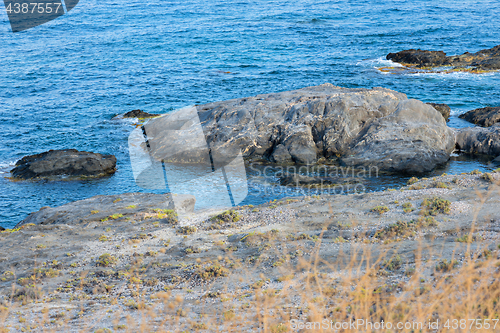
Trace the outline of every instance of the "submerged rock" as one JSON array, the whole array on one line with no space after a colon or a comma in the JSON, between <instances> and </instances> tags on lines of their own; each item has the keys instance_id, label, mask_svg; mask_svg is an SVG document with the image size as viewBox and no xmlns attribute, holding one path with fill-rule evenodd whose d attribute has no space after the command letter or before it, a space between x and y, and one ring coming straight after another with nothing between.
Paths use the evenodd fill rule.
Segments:
<instances>
[{"instance_id":1,"label":"submerged rock","mask_svg":"<svg viewBox=\"0 0 500 333\"><path fill-rule=\"evenodd\" d=\"M64 175L72 177L99 177L113 174L116 170L116 157L113 155L103 155L96 153L81 151L74 149L68 149L64 150L52 150L39 154L26 156L17 162L15 168L11 170L12 176L17 179L28 179L45 178Z\"/></svg>"},{"instance_id":2,"label":"submerged rock","mask_svg":"<svg viewBox=\"0 0 500 333\"><path fill-rule=\"evenodd\" d=\"M94 222L125 219L131 217L141 220L146 218L155 217L158 213L158 209L163 210L173 210L174 206L177 212L185 213L194 211L195 200L193 196L187 195L138 193L127 193L116 195L100 195L87 199L73 202L57 207L45 207L36 212L32 213L22 221L17 224L16 228L26 224L45 225L64 224L71 225L84 224ZM168 218L168 216L162 216L162 218Z\"/></svg>"},{"instance_id":3,"label":"submerged rock","mask_svg":"<svg viewBox=\"0 0 500 333\"><path fill-rule=\"evenodd\" d=\"M138 109L125 113L123 116L123 118L151 118L161 116L160 114L151 114Z\"/></svg>"},{"instance_id":4,"label":"submerged rock","mask_svg":"<svg viewBox=\"0 0 500 333\"><path fill-rule=\"evenodd\" d=\"M500 126L491 126L493 127L485 128L479 127L465 128L457 130L457 135L456 148L461 151L476 154L482 154L496 156L500 156Z\"/></svg>"},{"instance_id":5,"label":"submerged rock","mask_svg":"<svg viewBox=\"0 0 500 333\"><path fill-rule=\"evenodd\" d=\"M440 112L445 120L448 121L451 112L451 108L446 104L442 103L425 103L435 108L438 112Z\"/></svg>"},{"instance_id":6,"label":"submerged rock","mask_svg":"<svg viewBox=\"0 0 500 333\"><path fill-rule=\"evenodd\" d=\"M326 188L335 186L339 185L356 184L362 183L363 179L355 177L344 177L346 178L338 177L316 176L312 176L297 174L287 174L279 177L280 184L283 186L310 187L313 188Z\"/></svg>"},{"instance_id":7,"label":"submerged rock","mask_svg":"<svg viewBox=\"0 0 500 333\"><path fill-rule=\"evenodd\" d=\"M209 148L239 146L245 158L265 159L278 163L312 164L323 158L335 160L340 157L347 165L377 167L381 170L401 172L423 172L432 170L437 165L447 161L455 143L453 131L447 127L442 115L434 108L416 100L408 100L404 94L384 88L364 89L349 89L326 84L291 91L268 94L213 103L197 106L197 110ZM165 134L165 138L161 139L156 135L158 146L166 146L174 140ZM149 121L148 126L154 126L164 121L163 117ZM193 153L190 157L197 158ZM187 162L193 163L193 158Z\"/></svg>"},{"instance_id":8,"label":"submerged rock","mask_svg":"<svg viewBox=\"0 0 500 333\"><path fill-rule=\"evenodd\" d=\"M485 49L472 54L468 52L461 55L448 56L442 51L432 51L417 49L406 50L394 53L389 53L385 58L404 65L414 66L418 68L427 67L451 66L455 68L469 69L472 71L488 71L500 69L500 44L490 49Z\"/></svg>"},{"instance_id":9,"label":"submerged rock","mask_svg":"<svg viewBox=\"0 0 500 333\"><path fill-rule=\"evenodd\" d=\"M500 122L500 107L487 107L483 108L480 108L466 112L458 117L460 118L483 127L488 127Z\"/></svg>"}]
</instances>

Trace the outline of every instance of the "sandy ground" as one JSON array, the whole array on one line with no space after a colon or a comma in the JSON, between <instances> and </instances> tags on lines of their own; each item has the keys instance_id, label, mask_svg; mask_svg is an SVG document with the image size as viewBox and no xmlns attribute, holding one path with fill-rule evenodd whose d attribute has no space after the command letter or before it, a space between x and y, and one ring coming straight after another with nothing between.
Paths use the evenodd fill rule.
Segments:
<instances>
[{"instance_id":1,"label":"sandy ground","mask_svg":"<svg viewBox=\"0 0 500 333\"><path fill-rule=\"evenodd\" d=\"M35 331L113 331L128 330L142 323L149 325L147 331L155 331L161 326L175 330L183 325L203 331L204 325L194 323L213 312L236 311L245 307L246 299L256 287L272 290L285 289L286 276L308 274L301 266L312 261L320 273L333 277L352 272L345 267L358 266L361 273L368 265L382 265L379 259L399 255L403 265L380 275L384 284L404 283L417 260L435 263L452 258L462 262L466 256L489 249L497 257L500 232L500 191L495 182L500 181L500 173L491 173L491 179L480 174L446 175L431 179L422 179L401 189L374 193L309 197L286 199L257 206L237 207L230 217L210 219L213 213L205 212L180 223L165 218L153 210L148 217L123 216L101 222L102 218L91 223L73 225L69 224L27 225L16 231L8 230L0 233L0 328L0 332ZM436 211L426 217L422 202L432 198L448 200L449 211ZM301 303L287 305L300 315ZM124 214L124 207L105 214ZM430 278L433 271L420 272ZM145 319L145 312L157 314ZM400 227L388 228L400 221ZM176 306L182 303L182 311Z\"/></svg>"}]
</instances>

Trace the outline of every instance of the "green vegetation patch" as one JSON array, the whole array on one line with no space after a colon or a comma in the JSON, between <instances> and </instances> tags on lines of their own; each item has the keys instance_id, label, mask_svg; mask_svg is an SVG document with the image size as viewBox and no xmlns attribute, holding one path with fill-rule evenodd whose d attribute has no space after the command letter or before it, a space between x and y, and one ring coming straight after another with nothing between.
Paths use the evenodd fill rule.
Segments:
<instances>
[{"instance_id":1,"label":"green vegetation patch","mask_svg":"<svg viewBox=\"0 0 500 333\"><path fill-rule=\"evenodd\" d=\"M379 214L380 215L385 213L389 211L389 208L386 206L377 206L375 207L370 210L371 212L375 212Z\"/></svg>"},{"instance_id":2,"label":"green vegetation patch","mask_svg":"<svg viewBox=\"0 0 500 333\"><path fill-rule=\"evenodd\" d=\"M115 265L118 261L118 259L108 253L103 253L99 258L96 263L96 266L106 267Z\"/></svg>"},{"instance_id":3,"label":"green vegetation patch","mask_svg":"<svg viewBox=\"0 0 500 333\"><path fill-rule=\"evenodd\" d=\"M440 214L449 214L450 210L451 202L448 200L443 199L438 197L434 197L430 199L428 198L424 199L421 205L422 208L419 214L421 215L428 216L430 215L433 216Z\"/></svg>"}]
</instances>

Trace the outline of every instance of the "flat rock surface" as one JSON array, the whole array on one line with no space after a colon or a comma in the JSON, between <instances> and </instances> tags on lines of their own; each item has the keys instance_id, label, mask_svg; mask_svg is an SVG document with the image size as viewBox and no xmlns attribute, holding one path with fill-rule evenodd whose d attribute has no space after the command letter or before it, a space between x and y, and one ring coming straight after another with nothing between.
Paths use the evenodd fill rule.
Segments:
<instances>
[{"instance_id":1,"label":"flat rock surface","mask_svg":"<svg viewBox=\"0 0 500 333\"><path fill-rule=\"evenodd\" d=\"M11 171L12 176L16 179L27 179L48 178L60 176L79 177L100 177L112 174L116 171L116 157L113 155L103 155L96 153L81 151L74 149L66 149L64 150L54 150L34 155L26 156L19 160Z\"/></svg>"},{"instance_id":2,"label":"flat rock surface","mask_svg":"<svg viewBox=\"0 0 500 333\"><path fill-rule=\"evenodd\" d=\"M31 214L16 225L16 229L26 224L45 225L50 225L63 224L73 226L79 224L99 223L103 220L123 219L143 219L148 218L151 214L156 215L155 210L172 210L175 208L180 212L192 212L194 209L195 201L194 197L187 195L139 193L127 193L118 195L100 195L87 199L69 203L58 207L45 207Z\"/></svg>"},{"instance_id":3,"label":"flat rock surface","mask_svg":"<svg viewBox=\"0 0 500 333\"><path fill-rule=\"evenodd\" d=\"M483 127L489 127L499 122L500 122L500 107L487 107L483 108L472 110L460 115L459 118L463 119L465 120Z\"/></svg>"}]
</instances>

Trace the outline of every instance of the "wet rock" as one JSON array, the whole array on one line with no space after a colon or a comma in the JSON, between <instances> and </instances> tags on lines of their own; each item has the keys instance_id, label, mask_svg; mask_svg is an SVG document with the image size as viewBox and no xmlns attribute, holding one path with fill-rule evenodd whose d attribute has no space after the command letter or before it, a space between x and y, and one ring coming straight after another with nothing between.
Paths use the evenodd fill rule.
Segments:
<instances>
[{"instance_id":1,"label":"wet rock","mask_svg":"<svg viewBox=\"0 0 500 333\"><path fill-rule=\"evenodd\" d=\"M160 114L151 114L138 109L125 113L123 116L123 118L151 118L160 116Z\"/></svg>"},{"instance_id":2,"label":"wet rock","mask_svg":"<svg viewBox=\"0 0 500 333\"><path fill-rule=\"evenodd\" d=\"M480 108L466 112L458 117L460 118L483 127L488 127L500 122L500 107L487 107L483 108Z\"/></svg>"},{"instance_id":3,"label":"wet rock","mask_svg":"<svg viewBox=\"0 0 500 333\"><path fill-rule=\"evenodd\" d=\"M481 127L465 128L457 130L456 139L456 148L460 151L475 154L482 154L496 156L500 156L500 126L491 126L493 127L485 128Z\"/></svg>"},{"instance_id":4,"label":"wet rock","mask_svg":"<svg viewBox=\"0 0 500 333\"><path fill-rule=\"evenodd\" d=\"M451 112L451 108L446 104L442 103L425 103L435 108L438 112L440 112L446 121L448 121Z\"/></svg>"},{"instance_id":5,"label":"wet rock","mask_svg":"<svg viewBox=\"0 0 500 333\"><path fill-rule=\"evenodd\" d=\"M27 218L17 224L16 228L23 225L32 223L36 225L54 225L58 224L77 225L92 223L99 223L104 220L118 220L133 217L137 219L141 219L151 217L154 210L161 209L175 210L180 213L188 213L194 211L195 197L188 195L164 194L138 193L126 193L117 195L100 195L92 197L88 199L76 201L57 207L49 207L30 214Z\"/></svg>"},{"instance_id":6,"label":"wet rock","mask_svg":"<svg viewBox=\"0 0 500 333\"><path fill-rule=\"evenodd\" d=\"M418 68L427 67L452 66L456 68L468 68L473 71L488 71L500 69L500 44L490 49L485 49L472 54L468 52L461 55L448 56L442 51L432 51L417 49L406 50L394 53L389 53L385 58L404 65L414 66Z\"/></svg>"},{"instance_id":7,"label":"wet rock","mask_svg":"<svg viewBox=\"0 0 500 333\"><path fill-rule=\"evenodd\" d=\"M394 53L389 53L386 57L387 60L391 60L398 63L415 65L420 66L440 66L444 64L448 59L446 55L443 51L432 51L417 49L410 49Z\"/></svg>"},{"instance_id":8,"label":"wet rock","mask_svg":"<svg viewBox=\"0 0 500 333\"><path fill-rule=\"evenodd\" d=\"M289 152L287 148L282 144L279 144L273 151L271 158L271 161L276 163L283 164L289 163L292 162L292 157Z\"/></svg>"},{"instance_id":9,"label":"wet rock","mask_svg":"<svg viewBox=\"0 0 500 333\"><path fill-rule=\"evenodd\" d=\"M74 149L68 149L64 150L52 150L39 154L26 156L17 162L15 168L11 170L12 176L17 179L28 179L47 178L55 176L86 177L100 177L112 174L116 171L116 157L113 155L103 155L96 153L81 151Z\"/></svg>"},{"instance_id":10,"label":"wet rock","mask_svg":"<svg viewBox=\"0 0 500 333\"><path fill-rule=\"evenodd\" d=\"M336 159L340 157L348 158L354 154L364 154L360 159L347 161L399 172L428 171L437 165L447 161L454 145L454 135L439 112L420 101L408 101L406 95L385 88L363 89L349 89L326 84L310 87L297 90L218 102L197 106L197 112L209 148L239 146L245 158L267 159L273 162L282 163L312 164L321 159ZM185 148L188 143L172 141L171 131L165 131L164 139L156 134L152 146ZM164 117L149 121L148 126L152 128L165 121ZM189 163L193 163L198 156L191 153ZM362 150L363 146L377 154ZM156 132L161 134L162 124Z\"/></svg>"},{"instance_id":11,"label":"wet rock","mask_svg":"<svg viewBox=\"0 0 500 333\"><path fill-rule=\"evenodd\" d=\"M362 182L362 178L350 177L343 178L341 177L312 176L307 175L295 174L287 174L279 177L280 184L283 186L310 187L316 188L326 188L338 185L357 184Z\"/></svg>"}]
</instances>

